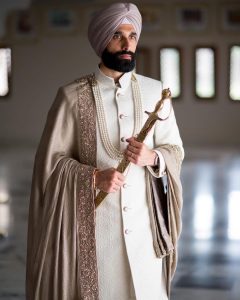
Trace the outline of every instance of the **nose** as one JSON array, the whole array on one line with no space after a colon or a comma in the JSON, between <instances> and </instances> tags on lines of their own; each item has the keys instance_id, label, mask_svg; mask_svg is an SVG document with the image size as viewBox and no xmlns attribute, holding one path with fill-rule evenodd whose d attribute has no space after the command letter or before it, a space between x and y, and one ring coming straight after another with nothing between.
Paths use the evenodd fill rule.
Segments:
<instances>
[{"instance_id":1,"label":"nose","mask_svg":"<svg viewBox=\"0 0 240 300\"><path fill-rule=\"evenodd\" d=\"M128 51L129 49L129 40L126 38L125 37L122 41L122 49Z\"/></svg>"}]
</instances>

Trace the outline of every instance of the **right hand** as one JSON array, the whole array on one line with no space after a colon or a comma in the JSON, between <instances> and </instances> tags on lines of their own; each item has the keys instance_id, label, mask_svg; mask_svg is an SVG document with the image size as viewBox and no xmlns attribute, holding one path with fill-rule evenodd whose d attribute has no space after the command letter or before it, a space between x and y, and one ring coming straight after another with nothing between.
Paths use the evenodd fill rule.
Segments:
<instances>
[{"instance_id":1,"label":"right hand","mask_svg":"<svg viewBox=\"0 0 240 300\"><path fill-rule=\"evenodd\" d=\"M109 168L111 169L101 170L103 171L97 171L95 174L95 184L96 188L108 193L113 193L117 191L123 186L125 178L123 174L117 171L113 168Z\"/></svg>"}]
</instances>

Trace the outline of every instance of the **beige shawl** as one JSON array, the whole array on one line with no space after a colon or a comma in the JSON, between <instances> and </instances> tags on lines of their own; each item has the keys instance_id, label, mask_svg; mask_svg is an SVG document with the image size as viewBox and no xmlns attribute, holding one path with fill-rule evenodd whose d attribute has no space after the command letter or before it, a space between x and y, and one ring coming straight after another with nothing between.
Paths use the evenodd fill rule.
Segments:
<instances>
[{"instance_id":1,"label":"beige shawl","mask_svg":"<svg viewBox=\"0 0 240 300\"><path fill-rule=\"evenodd\" d=\"M59 90L55 101L49 112L46 125L36 154L32 185L29 214L27 261L26 295L28 300L55 300L98 299L97 271L95 239L95 210L92 186L92 176L96 161L96 147L95 112L92 91L88 82L89 78L82 79L64 88Z\"/></svg>"},{"instance_id":2,"label":"beige shawl","mask_svg":"<svg viewBox=\"0 0 240 300\"><path fill-rule=\"evenodd\" d=\"M29 211L27 261L26 294L27 300L98 300L98 286L95 235L95 216L94 195L92 185L93 172L96 165L96 120L94 102L91 85L94 84L94 77L90 75L82 78L60 89L54 102L49 112L46 125L36 154ZM168 260L167 269L168 287L176 265L176 246L181 227L180 215L182 203L181 192L181 185L179 179L179 151L172 146L167 145L160 148L166 162L169 191L167 212L168 216L164 223L169 234L168 239L173 248L164 247L160 252L159 256L167 255Z\"/></svg>"}]
</instances>

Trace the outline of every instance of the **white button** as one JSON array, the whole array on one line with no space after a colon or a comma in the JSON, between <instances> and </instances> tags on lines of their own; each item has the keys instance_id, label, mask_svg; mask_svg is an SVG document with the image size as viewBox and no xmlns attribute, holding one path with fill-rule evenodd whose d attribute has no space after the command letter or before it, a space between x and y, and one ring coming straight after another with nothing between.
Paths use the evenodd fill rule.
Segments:
<instances>
[{"instance_id":1,"label":"white button","mask_svg":"<svg viewBox=\"0 0 240 300\"><path fill-rule=\"evenodd\" d=\"M126 141L125 137L122 137L121 140L121 142L125 142Z\"/></svg>"},{"instance_id":2,"label":"white button","mask_svg":"<svg viewBox=\"0 0 240 300\"><path fill-rule=\"evenodd\" d=\"M123 206L123 211L127 212L129 209L126 205L124 208Z\"/></svg>"},{"instance_id":3,"label":"white button","mask_svg":"<svg viewBox=\"0 0 240 300\"><path fill-rule=\"evenodd\" d=\"M125 118L124 117L124 114L120 114L119 117L121 119Z\"/></svg>"},{"instance_id":4,"label":"white button","mask_svg":"<svg viewBox=\"0 0 240 300\"><path fill-rule=\"evenodd\" d=\"M125 229L125 234L127 234L131 233L131 230L127 229Z\"/></svg>"},{"instance_id":5,"label":"white button","mask_svg":"<svg viewBox=\"0 0 240 300\"><path fill-rule=\"evenodd\" d=\"M125 182L123 185L123 188L127 188L127 184Z\"/></svg>"}]
</instances>

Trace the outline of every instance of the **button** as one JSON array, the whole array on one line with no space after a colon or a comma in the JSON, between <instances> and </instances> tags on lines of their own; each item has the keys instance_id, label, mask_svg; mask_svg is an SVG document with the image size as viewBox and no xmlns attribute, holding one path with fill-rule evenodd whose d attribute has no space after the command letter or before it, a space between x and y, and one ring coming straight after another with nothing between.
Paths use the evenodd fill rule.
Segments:
<instances>
[{"instance_id":1,"label":"button","mask_svg":"<svg viewBox=\"0 0 240 300\"><path fill-rule=\"evenodd\" d=\"M127 229L125 229L125 234L130 234L131 232L131 230Z\"/></svg>"},{"instance_id":2,"label":"button","mask_svg":"<svg viewBox=\"0 0 240 300\"><path fill-rule=\"evenodd\" d=\"M126 141L125 137L122 137L121 140L121 142L125 142Z\"/></svg>"},{"instance_id":3,"label":"button","mask_svg":"<svg viewBox=\"0 0 240 300\"><path fill-rule=\"evenodd\" d=\"M123 206L123 211L126 212L130 209L126 206L124 208Z\"/></svg>"},{"instance_id":4,"label":"button","mask_svg":"<svg viewBox=\"0 0 240 300\"><path fill-rule=\"evenodd\" d=\"M127 184L125 182L123 185L123 188L127 188Z\"/></svg>"},{"instance_id":5,"label":"button","mask_svg":"<svg viewBox=\"0 0 240 300\"><path fill-rule=\"evenodd\" d=\"M124 114L120 114L119 117L121 119L123 119L125 117Z\"/></svg>"}]
</instances>

